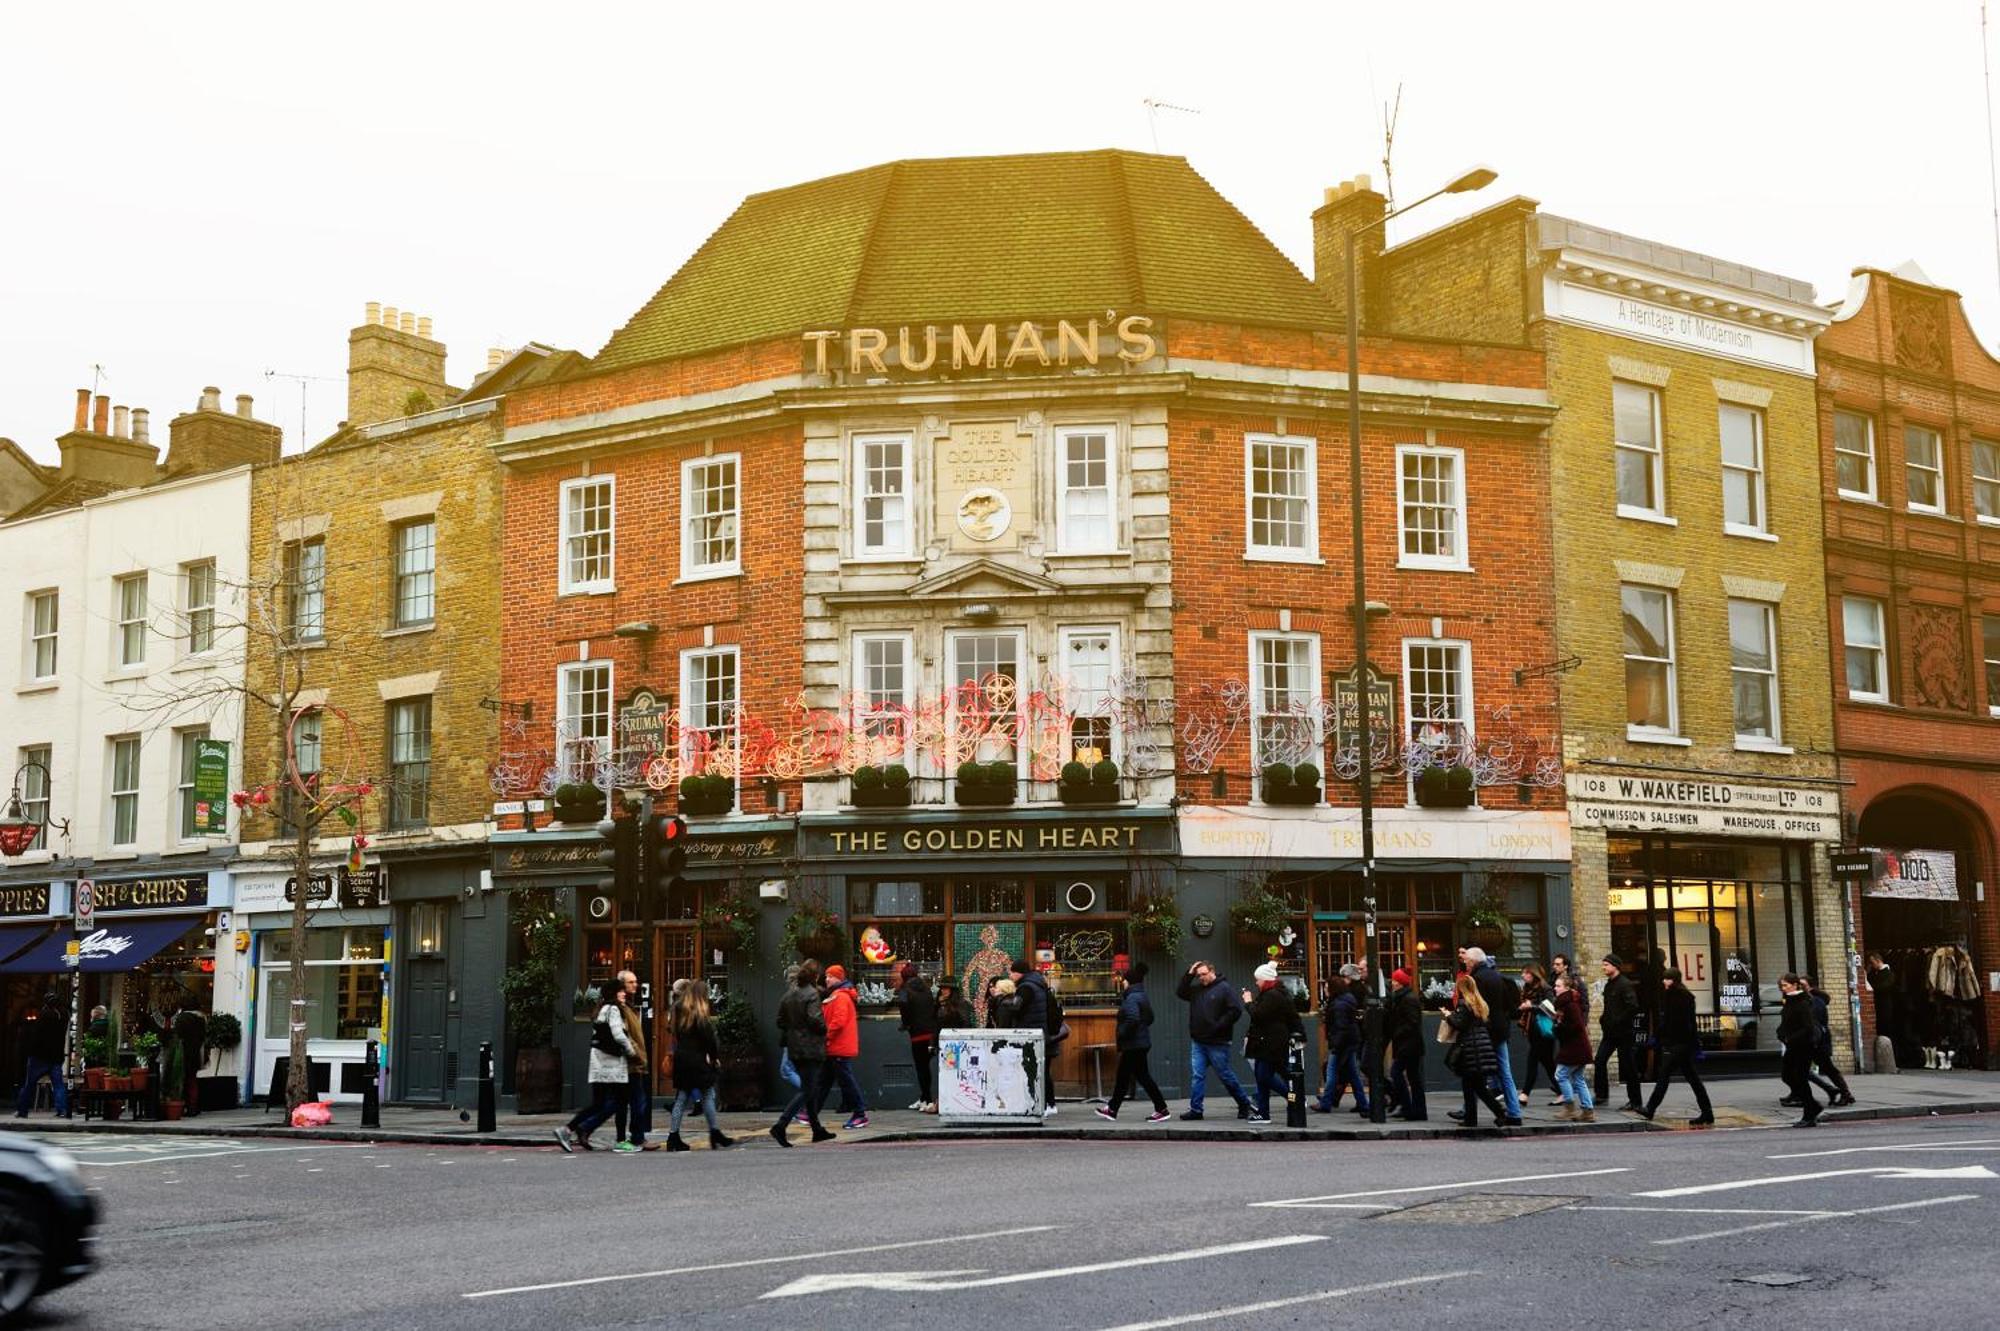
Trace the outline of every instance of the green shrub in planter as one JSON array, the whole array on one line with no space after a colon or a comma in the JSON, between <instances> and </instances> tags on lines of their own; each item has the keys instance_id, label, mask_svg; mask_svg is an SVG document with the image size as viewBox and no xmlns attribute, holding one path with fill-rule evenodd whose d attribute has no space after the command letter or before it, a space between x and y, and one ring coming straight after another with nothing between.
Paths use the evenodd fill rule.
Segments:
<instances>
[{"instance_id":1,"label":"green shrub in planter","mask_svg":"<svg viewBox=\"0 0 2000 1331\"><path fill-rule=\"evenodd\" d=\"M709 815L729 812L733 804L733 783L729 777L718 775L694 775L683 778L680 788L680 811L686 815Z\"/></svg>"},{"instance_id":2,"label":"green shrub in planter","mask_svg":"<svg viewBox=\"0 0 2000 1331\"><path fill-rule=\"evenodd\" d=\"M902 772L903 780L899 783L890 783L884 770L867 764L858 768L852 775L850 801L857 807L888 808L909 806L908 770L899 767L893 770Z\"/></svg>"},{"instance_id":3,"label":"green shrub in planter","mask_svg":"<svg viewBox=\"0 0 2000 1331\"><path fill-rule=\"evenodd\" d=\"M891 791L907 791L910 781L910 773L907 767L901 764L892 764L881 770L885 788Z\"/></svg>"},{"instance_id":4,"label":"green shrub in planter","mask_svg":"<svg viewBox=\"0 0 2000 1331\"><path fill-rule=\"evenodd\" d=\"M857 768L852 775L852 788L857 793L872 793L881 789L883 782L881 770L873 766L864 765Z\"/></svg>"},{"instance_id":5,"label":"green shrub in planter","mask_svg":"<svg viewBox=\"0 0 2000 1331\"><path fill-rule=\"evenodd\" d=\"M1292 783L1301 790L1315 789L1320 785L1321 773L1315 765L1307 763L1294 766L1292 770Z\"/></svg>"},{"instance_id":6,"label":"green shrub in planter","mask_svg":"<svg viewBox=\"0 0 2000 1331\"><path fill-rule=\"evenodd\" d=\"M1446 775L1447 789L1454 793L1470 793L1474 786L1474 772L1467 766L1455 766L1448 769Z\"/></svg>"},{"instance_id":7,"label":"green shrub in planter","mask_svg":"<svg viewBox=\"0 0 2000 1331\"><path fill-rule=\"evenodd\" d=\"M987 765L991 784L1000 788L1011 791L1016 787L1018 779L1018 769L1014 763L1006 761L999 761Z\"/></svg>"},{"instance_id":8,"label":"green shrub in planter","mask_svg":"<svg viewBox=\"0 0 2000 1331\"><path fill-rule=\"evenodd\" d=\"M1062 785L1076 787L1084 786L1091 780L1091 767L1079 761L1070 761L1062 766L1060 780Z\"/></svg>"},{"instance_id":9,"label":"green shrub in planter","mask_svg":"<svg viewBox=\"0 0 2000 1331\"><path fill-rule=\"evenodd\" d=\"M1281 763L1270 763L1263 768L1261 775L1263 783L1267 790L1283 790L1293 785L1293 770L1289 765Z\"/></svg>"},{"instance_id":10,"label":"green shrub in planter","mask_svg":"<svg viewBox=\"0 0 2000 1331\"><path fill-rule=\"evenodd\" d=\"M1118 783L1120 774L1117 765L1108 758L1096 763L1090 770L1090 778L1093 784L1101 788L1115 789Z\"/></svg>"},{"instance_id":11,"label":"green shrub in planter","mask_svg":"<svg viewBox=\"0 0 2000 1331\"><path fill-rule=\"evenodd\" d=\"M988 772L985 764L974 761L961 762L956 771L956 782L961 789L977 791L984 788L988 781Z\"/></svg>"}]
</instances>

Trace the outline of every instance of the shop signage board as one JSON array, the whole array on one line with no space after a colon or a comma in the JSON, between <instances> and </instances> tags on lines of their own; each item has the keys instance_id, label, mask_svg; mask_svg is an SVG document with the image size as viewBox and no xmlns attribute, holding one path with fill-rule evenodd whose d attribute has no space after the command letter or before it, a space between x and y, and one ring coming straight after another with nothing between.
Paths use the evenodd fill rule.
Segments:
<instances>
[{"instance_id":1,"label":"shop signage board","mask_svg":"<svg viewBox=\"0 0 2000 1331\"><path fill-rule=\"evenodd\" d=\"M46 883L0 886L0 917L23 917L48 916L50 908L50 885Z\"/></svg>"},{"instance_id":2,"label":"shop signage board","mask_svg":"<svg viewBox=\"0 0 2000 1331\"><path fill-rule=\"evenodd\" d=\"M1561 812L1472 809L1445 811L1383 807L1375 812L1375 847L1378 858L1504 860L1564 862L1572 857L1568 817ZM1304 817L1298 809L1225 808L1189 805L1179 811L1182 853L1190 858L1307 859L1355 859L1362 853L1359 810L1351 808L1315 809Z\"/></svg>"},{"instance_id":3,"label":"shop signage board","mask_svg":"<svg viewBox=\"0 0 2000 1331\"><path fill-rule=\"evenodd\" d=\"M1336 751L1344 752L1358 747L1358 735L1360 722L1356 670L1350 670L1330 675L1330 695L1332 699L1334 741ZM1371 737L1396 735L1396 709L1397 679L1378 673L1371 664L1367 670L1366 692ZM1376 784L1380 784L1386 774L1376 772Z\"/></svg>"},{"instance_id":4,"label":"shop signage board","mask_svg":"<svg viewBox=\"0 0 2000 1331\"><path fill-rule=\"evenodd\" d=\"M1642 775L1574 773L1567 778L1570 819L1577 825L1634 831L1821 841L1836 841L1840 838L1838 793L1830 789L1735 784L1727 782Z\"/></svg>"},{"instance_id":5,"label":"shop signage board","mask_svg":"<svg viewBox=\"0 0 2000 1331\"><path fill-rule=\"evenodd\" d=\"M1877 864L1874 852L1867 850L1844 850L1834 852L1829 856L1830 876L1835 881L1862 881L1875 877Z\"/></svg>"},{"instance_id":6,"label":"shop signage board","mask_svg":"<svg viewBox=\"0 0 2000 1331\"><path fill-rule=\"evenodd\" d=\"M1920 849L1902 850L1876 849L1871 851L1878 861L1878 871L1863 883L1863 897L1952 902L1960 901L1954 852Z\"/></svg>"},{"instance_id":7,"label":"shop signage board","mask_svg":"<svg viewBox=\"0 0 2000 1331\"><path fill-rule=\"evenodd\" d=\"M230 788L230 740L201 738L196 740L192 797L194 801L193 817L194 831L201 835L226 835Z\"/></svg>"},{"instance_id":8,"label":"shop signage board","mask_svg":"<svg viewBox=\"0 0 2000 1331\"><path fill-rule=\"evenodd\" d=\"M1549 316L1565 322L1588 325L1629 337L1802 374L1811 374L1814 369L1812 342L1808 337L1758 328L1708 316L1696 310L1672 307L1604 289L1551 280L1547 287Z\"/></svg>"},{"instance_id":9,"label":"shop signage board","mask_svg":"<svg viewBox=\"0 0 2000 1331\"><path fill-rule=\"evenodd\" d=\"M1044 1032L1031 1029L948 1029L940 1032L938 1044L938 1116L941 1124L1042 1123Z\"/></svg>"},{"instance_id":10,"label":"shop signage board","mask_svg":"<svg viewBox=\"0 0 2000 1331\"><path fill-rule=\"evenodd\" d=\"M653 689L641 687L633 690L619 710L619 743L625 750L654 754L662 752L665 745L667 707Z\"/></svg>"},{"instance_id":11,"label":"shop signage board","mask_svg":"<svg viewBox=\"0 0 2000 1331\"><path fill-rule=\"evenodd\" d=\"M97 880L95 909L101 913L172 909L204 908L209 904L209 880L206 874L166 875L126 879Z\"/></svg>"},{"instance_id":12,"label":"shop signage board","mask_svg":"<svg viewBox=\"0 0 2000 1331\"><path fill-rule=\"evenodd\" d=\"M869 858L952 858L1003 861L1059 856L1171 851L1172 821L1163 817L1135 817L1129 811L1123 816L1001 821L954 817L948 821L884 825L847 822L802 828L800 854L806 858L857 861Z\"/></svg>"}]
</instances>

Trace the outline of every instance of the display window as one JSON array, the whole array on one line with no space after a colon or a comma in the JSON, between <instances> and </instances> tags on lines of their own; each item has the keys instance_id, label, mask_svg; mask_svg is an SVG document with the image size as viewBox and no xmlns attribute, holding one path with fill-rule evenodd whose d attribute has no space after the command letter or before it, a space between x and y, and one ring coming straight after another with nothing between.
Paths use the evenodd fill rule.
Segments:
<instances>
[{"instance_id":1,"label":"display window","mask_svg":"<svg viewBox=\"0 0 2000 1331\"><path fill-rule=\"evenodd\" d=\"M1271 886L1292 905L1294 916L1290 939L1277 939L1280 979L1318 1010L1326 996L1328 984L1342 966L1367 960L1365 893L1358 873L1280 873L1271 877ZM1420 992L1437 997L1448 995L1456 960L1455 918L1459 909L1461 874L1390 874L1377 877L1377 938L1383 974L1409 967L1419 978ZM1535 875L1516 875L1530 881L1532 902L1521 925L1538 938L1542 916L1540 877Z\"/></svg>"},{"instance_id":2,"label":"display window","mask_svg":"<svg viewBox=\"0 0 2000 1331\"><path fill-rule=\"evenodd\" d=\"M308 1039L367 1040L383 1026L384 925L361 926L308 928L305 933L304 1017ZM260 953L262 1038L281 1044L289 1040L292 1010L292 937L289 929L265 932Z\"/></svg>"}]
</instances>

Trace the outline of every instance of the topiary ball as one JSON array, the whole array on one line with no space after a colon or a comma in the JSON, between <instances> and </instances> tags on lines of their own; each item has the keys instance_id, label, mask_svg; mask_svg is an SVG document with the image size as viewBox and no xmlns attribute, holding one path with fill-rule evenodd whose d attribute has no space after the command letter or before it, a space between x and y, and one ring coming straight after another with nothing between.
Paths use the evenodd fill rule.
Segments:
<instances>
[{"instance_id":1,"label":"topiary ball","mask_svg":"<svg viewBox=\"0 0 2000 1331\"><path fill-rule=\"evenodd\" d=\"M999 761L989 765L990 780L992 784L1003 789L1013 787L1018 779L1018 769L1014 763L1007 761Z\"/></svg>"},{"instance_id":2,"label":"topiary ball","mask_svg":"<svg viewBox=\"0 0 2000 1331\"><path fill-rule=\"evenodd\" d=\"M907 767L901 764L892 764L882 770L883 784L891 790L900 790L906 788L910 781L910 773Z\"/></svg>"},{"instance_id":3,"label":"topiary ball","mask_svg":"<svg viewBox=\"0 0 2000 1331\"><path fill-rule=\"evenodd\" d=\"M1320 784L1321 774L1315 765L1308 763L1296 765L1292 770L1294 784L1301 789L1315 788Z\"/></svg>"},{"instance_id":4,"label":"topiary ball","mask_svg":"<svg viewBox=\"0 0 2000 1331\"><path fill-rule=\"evenodd\" d=\"M1091 778L1091 768L1081 761L1071 761L1064 764L1061 770L1061 784L1072 787L1087 784Z\"/></svg>"},{"instance_id":5,"label":"topiary ball","mask_svg":"<svg viewBox=\"0 0 2000 1331\"><path fill-rule=\"evenodd\" d=\"M1091 769L1090 775L1093 783L1101 787L1111 787L1117 784L1120 774L1117 765L1108 758L1096 763Z\"/></svg>"},{"instance_id":6,"label":"topiary ball","mask_svg":"<svg viewBox=\"0 0 2000 1331\"><path fill-rule=\"evenodd\" d=\"M1468 766L1454 766L1446 771L1446 788L1455 793L1469 792L1474 786L1474 774Z\"/></svg>"},{"instance_id":7,"label":"topiary ball","mask_svg":"<svg viewBox=\"0 0 2000 1331\"><path fill-rule=\"evenodd\" d=\"M1447 788L1447 780L1444 769L1434 766L1423 769L1416 780L1420 791L1431 794L1440 793Z\"/></svg>"},{"instance_id":8,"label":"topiary ball","mask_svg":"<svg viewBox=\"0 0 2000 1331\"><path fill-rule=\"evenodd\" d=\"M882 784L882 775L881 770L873 766L864 765L857 768L851 776L853 790L871 792L878 790Z\"/></svg>"},{"instance_id":9,"label":"topiary ball","mask_svg":"<svg viewBox=\"0 0 2000 1331\"><path fill-rule=\"evenodd\" d=\"M1293 783L1293 770L1289 765L1281 763L1271 763L1262 768L1262 779L1265 785L1278 789L1289 788Z\"/></svg>"},{"instance_id":10,"label":"topiary ball","mask_svg":"<svg viewBox=\"0 0 2000 1331\"><path fill-rule=\"evenodd\" d=\"M988 780L988 772L984 764L974 761L966 761L959 765L956 772L956 780L961 787L976 789L985 786Z\"/></svg>"}]
</instances>

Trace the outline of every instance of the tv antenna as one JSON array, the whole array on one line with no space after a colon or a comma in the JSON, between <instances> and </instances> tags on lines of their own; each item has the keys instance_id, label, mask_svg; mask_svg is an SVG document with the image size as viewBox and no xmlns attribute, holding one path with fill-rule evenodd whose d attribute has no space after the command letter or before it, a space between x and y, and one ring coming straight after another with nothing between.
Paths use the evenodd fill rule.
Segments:
<instances>
[{"instance_id":1,"label":"tv antenna","mask_svg":"<svg viewBox=\"0 0 2000 1331\"><path fill-rule=\"evenodd\" d=\"M314 382L340 382L332 377L281 372L268 368L264 373L264 378L268 381L281 379L295 382L298 386L300 398L300 417L299 448L302 453L307 447L307 384Z\"/></svg>"},{"instance_id":2,"label":"tv antenna","mask_svg":"<svg viewBox=\"0 0 2000 1331\"><path fill-rule=\"evenodd\" d=\"M1396 122L1399 115L1402 85L1398 83L1393 102L1385 102L1383 110L1383 131L1384 147L1382 161L1386 211L1393 212L1395 208L1391 159Z\"/></svg>"},{"instance_id":3,"label":"tv antenna","mask_svg":"<svg viewBox=\"0 0 2000 1331\"><path fill-rule=\"evenodd\" d=\"M1191 108L1153 98L1146 98L1141 100L1147 114L1153 149L1156 154L1159 150L1159 142L1157 128L1157 112L1163 110L1192 115L1198 115L1202 112L1196 108Z\"/></svg>"}]
</instances>

